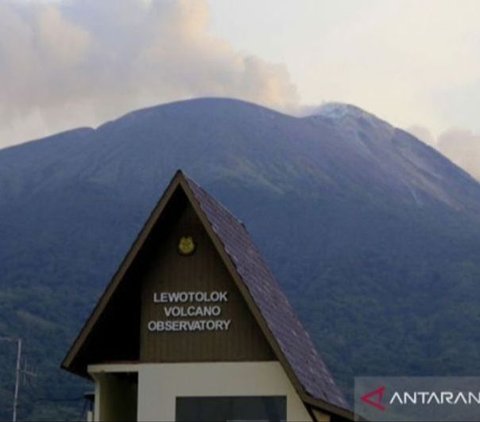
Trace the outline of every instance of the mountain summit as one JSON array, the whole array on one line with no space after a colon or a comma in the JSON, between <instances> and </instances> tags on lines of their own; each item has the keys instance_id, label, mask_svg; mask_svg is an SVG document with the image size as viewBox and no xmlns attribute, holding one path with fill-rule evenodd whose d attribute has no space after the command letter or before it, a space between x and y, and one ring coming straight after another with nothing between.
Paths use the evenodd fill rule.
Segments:
<instances>
[{"instance_id":1,"label":"mountain summit","mask_svg":"<svg viewBox=\"0 0 480 422\"><path fill-rule=\"evenodd\" d=\"M181 167L245 222L328 364L348 393L354 375L473 375L480 370L478 359L480 315L477 311L480 294L480 184L446 158L407 133L355 107L337 104L325 105L310 116L294 117L242 101L210 98L173 103L136 111L94 129L82 128L0 151L0 335L25 337L30 362L44 374L30 392L21 417L41 417L45 408L65 419L73 409L58 400L83 389L57 370L62 355L139 231L172 173ZM0 352L0 409L9 409L10 352L3 348ZM52 399L42 403L35 401L38 397ZM0 419L10 417L0 411Z\"/></svg>"}]
</instances>

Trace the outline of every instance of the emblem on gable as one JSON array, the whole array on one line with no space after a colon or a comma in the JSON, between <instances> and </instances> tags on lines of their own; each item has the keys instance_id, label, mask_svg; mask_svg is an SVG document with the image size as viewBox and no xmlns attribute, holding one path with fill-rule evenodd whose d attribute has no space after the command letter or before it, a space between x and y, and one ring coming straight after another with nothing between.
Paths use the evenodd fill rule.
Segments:
<instances>
[{"instance_id":1,"label":"emblem on gable","mask_svg":"<svg viewBox=\"0 0 480 422\"><path fill-rule=\"evenodd\" d=\"M179 241L178 246L178 251L180 255L187 256L193 254L196 248L196 244L191 236L182 236Z\"/></svg>"}]
</instances>

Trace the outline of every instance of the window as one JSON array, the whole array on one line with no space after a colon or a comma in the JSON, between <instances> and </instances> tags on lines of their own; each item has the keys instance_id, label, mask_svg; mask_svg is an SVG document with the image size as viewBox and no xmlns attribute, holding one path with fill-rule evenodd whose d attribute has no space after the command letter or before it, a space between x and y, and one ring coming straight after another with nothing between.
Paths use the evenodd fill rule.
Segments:
<instances>
[{"instance_id":1,"label":"window","mask_svg":"<svg viewBox=\"0 0 480 422\"><path fill-rule=\"evenodd\" d=\"M223 421L286 421L286 397L282 396L267 396L245 397L177 397L176 402L176 421L180 422Z\"/></svg>"}]
</instances>

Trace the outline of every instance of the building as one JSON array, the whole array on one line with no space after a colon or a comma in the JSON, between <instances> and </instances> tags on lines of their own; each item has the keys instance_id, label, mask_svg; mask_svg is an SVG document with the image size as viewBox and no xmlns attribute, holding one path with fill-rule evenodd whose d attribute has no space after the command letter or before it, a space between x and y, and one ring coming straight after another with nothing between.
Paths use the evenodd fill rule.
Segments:
<instances>
[{"instance_id":1,"label":"building","mask_svg":"<svg viewBox=\"0 0 480 422\"><path fill-rule=\"evenodd\" d=\"M178 421L253 420L332 421L353 420L353 415L325 365L266 264L253 244L243 224L194 182L179 171L174 177L63 361L62 368L95 382L95 403L92 418L97 421L153 420Z\"/></svg>"}]
</instances>

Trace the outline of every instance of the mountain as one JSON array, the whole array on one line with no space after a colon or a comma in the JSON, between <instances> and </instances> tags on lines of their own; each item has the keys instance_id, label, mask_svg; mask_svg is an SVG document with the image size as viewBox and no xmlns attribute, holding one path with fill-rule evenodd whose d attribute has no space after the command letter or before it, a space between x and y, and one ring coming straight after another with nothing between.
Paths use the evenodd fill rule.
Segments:
<instances>
[{"instance_id":1,"label":"mountain","mask_svg":"<svg viewBox=\"0 0 480 422\"><path fill-rule=\"evenodd\" d=\"M79 418L82 392L90 387L59 370L60 361L176 169L181 168L243 220L342 387L350 395L354 375L479 375L480 319L480 184L450 161L409 134L352 105L326 104L307 117L294 117L252 104L230 99L196 99L136 111L96 129L82 128L0 151L0 336L23 336L29 364L39 375L21 390L20 417L34 419ZM0 419L8 419L13 385L14 345L2 341L0 352Z\"/></svg>"}]
</instances>

